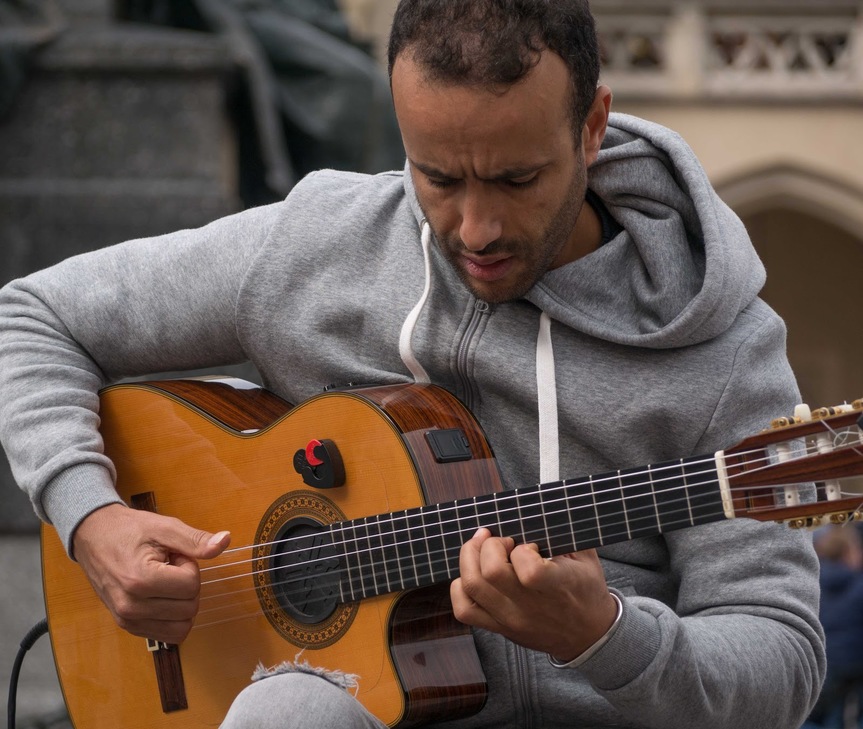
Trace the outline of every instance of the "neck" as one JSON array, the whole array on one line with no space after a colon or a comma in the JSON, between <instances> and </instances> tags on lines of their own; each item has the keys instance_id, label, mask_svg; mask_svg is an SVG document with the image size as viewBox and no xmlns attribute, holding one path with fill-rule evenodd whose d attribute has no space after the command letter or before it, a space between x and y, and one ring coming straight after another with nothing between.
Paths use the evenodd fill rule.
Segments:
<instances>
[{"instance_id":1,"label":"neck","mask_svg":"<svg viewBox=\"0 0 863 729\"><path fill-rule=\"evenodd\" d=\"M460 547L480 527L489 527L495 535L511 537L518 543L534 543L546 557L602 546L725 519L714 457L694 457L659 464L508 491L334 524L327 539L342 561L338 579L342 602L387 592L448 581L457 576Z\"/></svg>"},{"instance_id":2,"label":"neck","mask_svg":"<svg viewBox=\"0 0 863 729\"><path fill-rule=\"evenodd\" d=\"M589 201L585 198L569 240L567 244L549 268L554 269L579 259L598 249L602 241L602 225L599 215Z\"/></svg>"}]
</instances>

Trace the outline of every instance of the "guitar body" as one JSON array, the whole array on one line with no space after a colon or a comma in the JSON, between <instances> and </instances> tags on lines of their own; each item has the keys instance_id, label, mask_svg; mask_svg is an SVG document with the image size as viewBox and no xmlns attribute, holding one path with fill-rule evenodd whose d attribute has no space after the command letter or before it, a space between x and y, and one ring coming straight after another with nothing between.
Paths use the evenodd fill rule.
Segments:
<instances>
[{"instance_id":1,"label":"guitar body","mask_svg":"<svg viewBox=\"0 0 863 729\"><path fill-rule=\"evenodd\" d=\"M401 727L475 714L486 700L486 683L469 630L453 619L447 585L458 573L459 548L481 525L521 543L534 543L547 557L737 517L786 522L794 528L861 518L859 490L846 491L842 484L863 475L863 400L784 418L726 451L503 492L493 454L472 414L445 390L429 385L382 386L324 393L293 408L267 391L233 380L179 380L114 386L101 393L101 430L107 452L117 467L117 492L131 506L172 516L208 532L231 530L231 549L201 566L202 587L196 625L180 647L149 643L118 628L77 565L69 560L52 528L42 531L44 593L55 662L71 719L77 729L195 729L217 727L258 666L273 667L288 662L351 678L358 701L387 725ZM815 501L801 500L797 484L818 481Z\"/></svg>"},{"instance_id":2,"label":"guitar body","mask_svg":"<svg viewBox=\"0 0 863 729\"><path fill-rule=\"evenodd\" d=\"M77 565L68 559L53 529L42 529L43 573L47 615L56 666L72 722L77 729L104 727L216 727L259 664L268 667L291 661L357 676L356 698L386 724L404 726L475 713L484 704L486 685L469 630L453 620L446 585L379 595L343 602L307 602L293 593L280 592L274 542L308 533L311 565L321 549L313 543L316 534L327 524L501 490L492 452L474 418L457 400L439 388L419 384L327 392L293 408L268 392L231 381L184 380L113 386L101 394L101 429L107 453L117 466L117 489L126 503L180 519L198 529L232 532L231 552L203 565L200 609L195 628L180 646L153 645L118 628ZM335 448L335 480L307 483L296 467L299 451L310 454L320 440ZM441 462L428 444L428 430L460 430L469 444L470 457Z\"/></svg>"}]
</instances>

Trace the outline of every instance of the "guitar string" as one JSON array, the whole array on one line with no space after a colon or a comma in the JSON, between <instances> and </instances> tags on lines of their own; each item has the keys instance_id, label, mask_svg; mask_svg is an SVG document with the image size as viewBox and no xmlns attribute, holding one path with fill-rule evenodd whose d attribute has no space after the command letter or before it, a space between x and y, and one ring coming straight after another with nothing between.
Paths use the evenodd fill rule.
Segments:
<instances>
[{"instance_id":1,"label":"guitar string","mask_svg":"<svg viewBox=\"0 0 863 729\"><path fill-rule=\"evenodd\" d=\"M321 533L336 536L340 532L345 532L357 528L356 523L377 516L406 519L436 512L440 513L450 510L456 511L469 505L475 505L478 499L486 500L489 505L496 504L510 509L506 502L516 501L529 491L536 490L537 486L513 490L479 495L475 497L468 497L438 504L432 504L391 513L346 520L323 526L338 527ZM595 477L554 482L542 485L538 488L544 495L553 496L558 492L581 486L594 486L612 482L620 483L618 474L609 472L600 478ZM680 462L652 470L646 469L643 473L651 476L665 471L672 471L677 475L661 478L650 478L646 481L631 484L614 486L612 490L634 489L679 480ZM287 537L282 539L231 548L221 554L226 554L276 546L298 539L298 537ZM258 558L253 557L232 562L202 567L200 571L205 572L223 569L253 562ZM706 458L701 461L692 461L686 464L692 466L715 462L713 458ZM712 473L715 469L710 469L688 475L697 476ZM608 491L594 491L583 494L588 496L592 493L600 497ZM641 477L641 472L625 473L625 477ZM214 578L201 584L207 584L229 578ZM402 532L410 534L410 528L404 528ZM280 553L285 557L292 553ZM353 557L355 552L346 554Z\"/></svg>"},{"instance_id":2,"label":"guitar string","mask_svg":"<svg viewBox=\"0 0 863 729\"><path fill-rule=\"evenodd\" d=\"M202 609L201 615L230 610L233 614L230 619L241 618L245 615L236 615L237 607L243 607L242 602L251 603L253 609L251 615L264 612L257 601L257 588L253 587L237 589L219 594L206 596L212 599L223 598L232 598L231 604ZM436 550L429 550L431 557L431 582L446 581L454 576L448 571L445 579L443 576L444 570L439 569L439 565L453 562L460 545ZM549 530L542 528L532 531L528 530L527 541L541 541L532 539L533 535L543 535L549 538L550 543L560 535L570 536L570 531L554 527ZM621 530L611 533L607 527L604 531L606 541L610 539L613 543L618 536L632 538L631 534L633 521L638 520L629 519L629 530ZM424 583L419 578L416 584L409 584L397 585L389 591L397 591L401 589L408 589ZM389 567L386 574L393 574L393 582L398 583L402 576L394 574L398 568L398 559L395 568ZM690 525L691 521L684 518L676 522L666 523L669 530L676 524ZM220 620L212 620L208 618L208 622L198 624L203 627L224 621ZM354 594L348 602L361 599L367 596L363 594ZM296 594L286 591L284 595L290 603L292 598L296 598ZM307 611L314 608L314 605L307 602L304 606ZM608 522L608 526L620 526L623 522ZM319 603L327 602L331 603L343 601L320 599ZM242 592L244 600L239 601L236 599ZM652 517L650 521L655 524L656 518ZM435 576L438 572L442 575L439 579ZM278 612L280 608L276 607L272 612ZM711 515L720 515L718 510ZM271 584L270 587L277 587L279 584ZM381 595L388 590L380 590ZM440 560L437 555L444 555ZM654 530L650 533L661 533ZM290 584L291 579L284 582ZM446 559L449 554L451 559Z\"/></svg>"},{"instance_id":3,"label":"guitar string","mask_svg":"<svg viewBox=\"0 0 863 729\"><path fill-rule=\"evenodd\" d=\"M556 489L566 488L578 485L599 484L619 480L618 471L610 471L593 477L583 477L540 485L544 493L550 493ZM670 462L663 462L646 467L642 472L634 471L626 473L627 477L656 474L666 471L679 471L683 459ZM480 495L474 498L492 498L497 496L498 500L516 499L525 491L536 487L536 486L513 490ZM233 547L224 551L222 555L264 547L277 545L288 540L280 539L271 541ZM415 507L414 511L421 508L432 509L438 506L448 506L453 503L471 501L473 496L439 504L433 504L422 507ZM222 565L214 565L201 568L202 572L252 561L251 558ZM692 460L686 465L697 465L706 463L715 464L715 457L706 455L701 461ZM739 454L745 456L760 452L764 449L755 449ZM649 484L649 481L631 485L627 488L641 487ZM369 517L360 517L354 520L339 522L345 524ZM769 456L759 459L771 465ZM670 479L653 479L654 484ZM402 514L411 509L393 513ZM757 472L758 468L748 471L752 473ZM757 459L751 463L758 463Z\"/></svg>"},{"instance_id":4,"label":"guitar string","mask_svg":"<svg viewBox=\"0 0 863 729\"><path fill-rule=\"evenodd\" d=\"M355 556L358 566L361 562L360 556L367 555L385 548L398 551L399 547L406 543L393 541L391 544L385 544L382 542L378 545L353 553L347 552L343 552L343 558L347 559ZM457 532L443 532L443 528L449 523L443 520L430 526L439 526L440 536L434 534L432 538L444 542L447 536L451 537L457 534L459 539L459 545L471 533L474 528L473 526L469 529L464 530L459 528ZM498 509L497 512L506 516L509 511L515 512L515 519L508 521L504 521L500 522L501 527L521 523L522 519L519 509L519 505L517 503L516 506L511 508ZM573 525L573 529L579 525L576 517L576 522L572 522L572 515L576 509L570 508L566 508L561 512L547 511L545 516L547 529L547 518L553 518L561 513L566 513L570 521ZM624 515L624 519L628 522L627 526L631 530L633 525L640 517L634 514L631 508ZM336 559L336 556L331 555L326 557L305 562L305 566L314 565L319 562L322 567L326 562ZM262 574L279 568L277 567L254 571L251 573L231 576L230 578L222 578L222 580L245 577L249 574ZM586 509L593 511L593 515L587 518L586 522L593 522L596 518L596 510L592 505L588 504L577 508ZM392 570L387 566L383 571L382 576L382 580L386 580L388 588L391 583L389 579L389 575ZM425 562L429 562L430 569L434 572L434 567L430 560L429 556L425 554L426 559L419 560L425 570ZM655 511L648 506L643 508L647 508L650 512L649 517L652 523L656 521ZM382 532L377 535L370 535L366 533L365 537L360 537L368 540L385 536ZM603 534L605 539L609 538L608 530L609 524L606 523L605 529L597 532ZM608 500L604 501L606 505L612 505L618 500L622 501L623 499ZM690 512L690 499L686 497L680 501L687 500L687 512ZM397 569L399 569L401 561L404 557L398 555ZM355 538L350 540L359 547L359 540ZM308 575L295 578L300 581L306 579ZM267 555L262 558L264 560L273 558L273 555ZM380 527L380 522L374 522L372 526ZM677 490L687 488L687 485L677 487ZM622 488L618 487L614 489L622 494ZM479 516L477 516L477 526L480 524ZM414 568L416 568L417 560L414 558ZM375 580L375 572L371 574L372 579ZM395 532L391 532L389 536L395 536ZM334 572L330 572L336 576L341 576ZM595 494L590 497L595 499L597 494ZM428 541L427 535L422 538ZM535 518L542 517L542 514L534 517ZM553 506L553 500L548 506ZM690 478L696 474L689 474ZM419 514L414 514L414 516L423 516ZM211 584L216 581L211 581L207 584ZM702 509L700 516L704 514ZM681 523L686 523L685 519ZM365 591L365 586L363 583L363 588ZM584 498L584 496L580 496L579 498ZM334 545L325 545L329 547ZM222 594L231 594L229 592ZM349 571L347 567L345 571ZM360 579L362 585L362 577ZM691 517L689 522L692 522ZM524 541L531 541L526 539ZM567 500L569 497L565 497ZM403 580L400 575L400 579Z\"/></svg>"},{"instance_id":5,"label":"guitar string","mask_svg":"<svg viewBox=\"0 0 863 729\"><path fill-rule=\"evenodd\" d=\"M231 604L200 609L198 615L202 616L215 612L229 610L236 614L222 620L209 620L205 623L196 623L195 627L207 627L229 620L238 619L265 612L257 601L258 586L238 588L215 594L202 595L201 601L231 598ZM428 574L432 582L444 582L452 577L434 578L437 571L445 574L446 570L437 568L453 561L452 556L460 550L462 544L436 549L426 549L423 553L423 562L429 566ZM553 536L571 536L570 530L564 526L560 525L550 528L538 528L527 532L530 536L543 535L553 542ZM609 522L603 532L606 541L617 541L617 537L629 534L626 528L610 532L610 528L618 527L624 524L623 520ZM632 532L631 524L635 521L649 521L656 526L657 520L655 513L651 516L629 518L628 523ZM242 597L248 598L245 603L254 607L253 613L236 615L237 607L243 608ZM523 523L518 516L514 518L500 521L496 526L507 526ZM669 528L682 524L692 524L688 518L682 518L666 522ZM289 579L266 585L270 589L298 581ZM343 573L350 573L349 569L339 569L328 574L332 576L339 576ZM592 522L595 529L596 521L595 516L582 520L581 524ZM671 513L688 513L688 507L683 507ZM291 602L290 598L298 596L282 590L285 597ZM314 603L305 602L306 610L314 609ZM394 562L397 566L400 561L397 557L394 561L388 558L385 562ZM721 509L709 514L713 517L722 513ZM396 572L398 567L387 569L387 573ZM395 588L391 591L413 587L413 584L400 588ZM354 600L363 599L367 596L357 595ZM662 533L654 528L649 534ZM421 578L425 576L425 572L416 579L422 584ZM324 598L320 598L319 605L328 601ZM240 577L252 576L256 573L248 573ZM677 503L683 504L685 500L680 498ZM543 541L540 539L528 539L527 541ZM441 537L436 537L434 541L442 541ZM418 540L429 543L428 538ZM450 537L460 533L451 532ZM387 590L382 590L379 594L385 594ZM365 550L370 553L377 550ZM278 612L278 608L274 608L273 612ZM242 595L239 601L235 598ZM300 580L308 580L305 576ZM576 523L576 529L581 525ZM565 512L559 510L558 514Z\"/></svg>"},{"instance_id":6,"label":"guitar string","mask_svg":"<svg viewBox=\"0 0 863 729\"><path fill-rule=\"evenodd\" d=\"M231 610L232 616L220 619L207 618L207 622L197 623L195 627L207 627L232 620L250 617L260 614L281 612L281 608L276 604L272 610L264 610L258 600L256 587L248 587L233 590L216 595L205 596L212 598L232 598L231 602L227 605L206 608L199 611L200 616ZM389 593L440 582L446 582L454 577L448 570L444 578L444 569L437 569L441 565L456 562L455 555L460 549L461 544L428 551L430 570L430 582L424 582L418 578L417 584L406 584L390 589ZM550 530L544 527L528 532L529 535L545 535L552 543L557 536L571 536L571 531L565 528L554 527ZM618 537L635 538L631 535L633 519L628 519L627 528L614 532L604 529L605 541L616 542ZM317 599L317 603L307 601L302 605L307 612L313 611L323 604L331 607L343 601L324 597ZM386 594L388 590L380 590L365 594L356 594L343 602L352 602L370 597L376 594ZM665 523L670 532L677 525L692 525L691 519L685 518ZM285 592L283 596L293 605L291 598L297 598L297 593ZM716 516L722 514L721 509L710 512L704 512L704 516ZM655 524L656 520L655 515L650 517L637 517L642 520L648 519ZM624 521L608 522L609 526L621 526ZM251 605L251 611L237 614L238 608L247 610ZM387 574L392 573L399 568L387 568ZM652 529L649 534L660 534L660 530ZM688 512L688 508L678 509L677 513ZM863 507L863 495L854 494L862 499L859 506ZM513 519L508 524L519 523L519 519ZM267 586L273 588L280 583L275 583ZM293 580L286 580L283 584L290 584ZM542 541L529 538L526 541ZM399 558L394 561L398 566ZM235 599L242 594L241 599Z\"/></svg>"},{"instance_id":7,"label":"guitar string","mask_svg":"<svg viewBox=\"0 0 863 729\"><path fill-rule=\"evenodd\" d=\"M625 513L624 518L626 525L626 531L622 531L615 533L609 533L608 526L614 526L615 522L606 523L606 527L602 529L597 528L597 535L602 537L600 541L604 541L610 539L616 540L618 536L627 536L627 538L632 538L633 527L636 532L644 527L632 526L637 522L646 518L633 515L631 510ZM392 560L388 558L386 561L387 565L381 574L381 580L386 582L387 590L379 590L376 588L371 592L384 592L391 591L391 586L392 582L400 583L404 582L401 572L401 563L404 558L400 556L396 556L396 566L394 569L388 565ZM541 514L532 518L542 518L544 525L535 530L536 534L541 536L544 534L548 541L548 543L552 543L557 535L558 528L554 527L549 530L546 516L552 517L565 512L547 512L545 517ZM434 536L433 539L444 544L444 550L437 550L445 555L442 564L447 565L446 553L460 550L460 542L457 547L453 546L446 546L445 541L446 536L453 536L458 534L460 540L463 540L466 532L472 531L473 527L468 530L462 530L445 534L442 532L440 536ZM422 560L423 564L428 562L430 571L433 575L437 570L436 565L442 562L432 558L433 554L425 554L425 559ZM692 524L690 498L679 499L680 504L686 501L686 512L690 514L690 518L678 520L677 524ZM382 544L369 550L364 550L363 553L368 554L386 549L396 549L399 543L394 543L388 545ZM206 596L202 599L213 599L221 597L229 596L238 592L256 590L252 587L250 588L243 588L242 590ZM519 513L515 519L500 522L501 527L513 524L523 524L524 522ZM649 518L651 523L661 526L658 522L657 516L649 506L643 507L651 511ZM699 513L699 517L713 516L721 514L720 510L713 514L709 514L701 510ZM527 534L522 526L521 530L526 541L543 541L541 540L536 540L527 537ZM503 510L504 514L509 511L519 511L518 505L514 509L510 508ZM619 486L613 490L622 492L625 486ZM700 474L689 473L684 475L691 478ZM563 534L569 535L572 530L563 529ZM673 490L685 489L688 486L685 484ZM362 582L362 578L359 579L362 585L363 592L368 592ZM667 527L674 527L674 522L668 523L666 518ZM588 519L589 522L595 522L596 515ZM606 500L605 504L613 504L615 500ZM299 579L303 581L308 580L307 574ZM564 509L566 513L571 514L573 509ZM705 485L709 482L703 482L700 484L694 484L692 486ZM352 589L352 598L357 599L354 591ZM441 531L446 522L440 522ZM577 522L572 522L570 517L573 527L578 526ZM395 573L393 580L390 580L390 575ZM691 465L698 462L694 461L686 465ZM338 576L337 571L330 574ZM579 508L591 508L587 505ZM655 533L656 527L650 532ZM329 557L330 561L336 557ZM478 520L482 515L477 515ZM625 522L617 522L618 525ZM534 532L528 532L533 536ZM286 580L289 584L292 580ZM626 474L631 476L636 474ZM426 536L425 541L429 541ZM707 472L698 472L702 474ZM595 498L596 494L591 497ZM374 524L379 525L379 522ZM709 483L716 483L714 481ZM202 612L209 612L207 610Z\"/></svg>"},{"instance_id":8,"label":"guitar string","mask_svg":"<svg viewBox=\"0 0 863 729\"><path fill-rule=\"evenodd\" d=\"M539 488L544 495L553 495L558 491L586 485L594 486L609 483L615 483L613 490L629 490L680 479L678 474L671 478L652 478L656 474L669 471L679 474L682 466L690 467L705 464L715 465L715 457L709 456L699 460L666 462L647 467L641 471L619 471L607 472L596 477L587 477L543 484ZM388 514L376 515L392 518L405 518L416 517L424 513L440 512L447 509L456 509L482 498L506 507L506 502L520 499L537 486L508 491L424 506ZM278 545L298 538L287 537L282 539L230 548L223 555ZM747 462L754 465L760 462L766 465L746 470L747 475L755 474L776 464L775 458L767 455ZM232 562L202 567L201 573L220 570L256 560L255 556ZM376 514L336 523L342 525L341 530L356 529L355 524L363 519L375 518ZM621 477L632 478L647 475L648 480L624 485L620 481ZM706 471L684 474L684 477L694 478L715 471L712 467ZM734 455L746 457L764 450L760 448ZM792 457L787 463L806 458L806 454ZM337 536L339 529L329 529L325 534ZM842 446L835 450L853 449L853 446ZM593 491L598 497L606 491ZM214 582L224 578L217 578L206 582ZM290 556L283 552L280 556Z\"/></svg>"},{"instance_id":9,"label":"guitar string","mask_svg":"<svg viewBox=\"0 0 863 729\"><path fill-rule=\"evenodd\" d=\"M604 481L613 481L618 480L620 474L611 472L608 475L601 479L597 479L593 481L590 479L585 480L579 479L574 480L574 485L584 485L592 483L600 483ZM670 463L659 469L651 469L649 466L643 473L650 474L657 473L661 470L676 470L684 464L683 460ZM620 490L621 496L623 496L623 490L627 488L631 489L636 487L636 485L630 484L623 486L622 484L614 490ZM562 482L560 486L551 487L554 490L573 485L573 482ZM242 547L234 548L230 551L237 551L252 548L255 546L262 546L260 545L252 545L252 547ZM772 462L769 456L764 456L762 460L764 463L769 464ZM638 472L631 472L625 475L630 478L637 476ZM710 462L714 459L707 457L699 463L705 463ZM700 462L696 460L693 460L685 465L692 466ZM509 491L508 498L517 498L517 495ZM835 432L829 425L825 423L826 428L835 434ZM636 521L640 517L634 516L629 521L631 522ZM229 565L218 565L217 568L223 569ZM764 452L764 448L751 451L754 452ZM691 478L699 474L684 474L687 475ZM592 498L596 499L597 494L595 492ZM806 458L805 454L798 457L799 458ZM852 448L856 452L860 453L856 448ZM504 513L510 509L504 508ZM752 471L756 471L760 469L752 469ZM461 538L462 532L458 532ZM685 488L685 486L677 487L678 488ZM397 545L386 545L392 547ZM846 447L848 446L840 446L840 448ZM655 516L651 518L655 521ZM731 454L734 455L743 455L741 454ZM377 547L376 549L381 549L381 547ZM684 519L682 523L686 523ZM631 515L627 514L628 518ZM441 523L441 528L444 526ZM217 596L209 596L212 597L219 597ZM660 481L664 479L659 479Z\"/></svg>"},{"instance_id":10,"label":"guitar string","mask_svg":"<svg viewBox=\"0 0 863 729\"><path fill-rule=\"evenodd\" d=\"M437 504L431 504L382 515L392 517L413 512L418 515L421 510L432 511L439 507L444 508L455 508L459 505L480 499L487 499L491 502L501 502L518 498L528 491L539 488L543 493L552 494L556 491L581 485L595 485L618 480L617 472L608 472L600 477L588 477L572 479L525 487L521 489L483 494L473 497L467 497ZM264 546L274 546L289 540L288 538L230 548L221 554L225 554L251 550ZM679 474L680 461L670 465L658 464L659 468L645 469L644 473L654 474L669 470ZM224 565L217 565L201 568L202 572L252 561L251 557ZM373 518L377 515L346 520L337 524L350 524L366 518ZM706 458L702 461L692 461L689 465L716 462L711 458ZM675 479L667 478L653 479L653 484ZM650 480L639 484L631 484L631 488L648 485ZM641 476L641 473L626 473L627 476ZM345 530L354 527L344 526Z\"/></svg>"}]
</instances>

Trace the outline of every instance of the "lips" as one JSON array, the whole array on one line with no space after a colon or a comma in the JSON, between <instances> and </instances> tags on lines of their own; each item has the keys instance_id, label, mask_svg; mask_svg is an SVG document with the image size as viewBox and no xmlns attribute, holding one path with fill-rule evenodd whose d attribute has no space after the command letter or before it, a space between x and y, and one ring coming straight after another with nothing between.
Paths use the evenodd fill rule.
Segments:
<instances>
[{"instance_id":1,"label":"lips","mask_svg":"<svg viewBox=\"0 0 863 729\"><path fill-rule=\"evenodd\" d=\"M486 282L493 282L502 279L509 273L513 266L515 261L514 257L510 255L497 255L478 257L463 255L464 266L469 275L478 280Z\"/></svg>"}]
</instances>

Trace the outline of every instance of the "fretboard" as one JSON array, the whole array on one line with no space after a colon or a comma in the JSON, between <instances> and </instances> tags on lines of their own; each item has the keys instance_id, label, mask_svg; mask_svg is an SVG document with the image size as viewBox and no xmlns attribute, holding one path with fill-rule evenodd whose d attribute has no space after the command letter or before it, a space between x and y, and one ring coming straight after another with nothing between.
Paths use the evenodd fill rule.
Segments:
<instances>
[{"instance_id":1,"label":"fretboard","mask_svg":"<svg viewBox=\"0 0 863 729\"><path fill-rule=\"evenodd\" d=\"M712 457L695 457L497 493L331 524L326 542L334 546L341 562L339 590L343 601L352 601L376 595L449 581L457 577L460 548L482 526L498 536L511 537L518 543L536 543L542 555L548 557L649 536L725 519L715 463Z\"/></svg>"}]
</instances>

